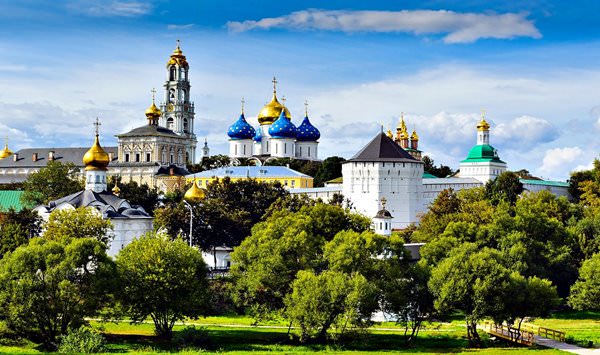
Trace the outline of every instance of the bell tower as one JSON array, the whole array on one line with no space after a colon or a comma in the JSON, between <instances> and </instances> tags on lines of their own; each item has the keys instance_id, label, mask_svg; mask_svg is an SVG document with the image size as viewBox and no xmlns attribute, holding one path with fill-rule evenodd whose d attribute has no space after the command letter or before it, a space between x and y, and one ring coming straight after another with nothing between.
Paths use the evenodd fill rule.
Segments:
<instances>
[{"instance_id":1,"label":"bell tower","mask_svg":"<svg viewBox=\"0 0 600 355\"><path fill-rule=\"evenodd\" d=\"M179 40L177 40L177 45L166 64L167 76L165 84L164 101L161 105L162 115L159 122L161 126L168 128L177 134L187 138L185 162L195 163L195 153L197 141L194 131L194 103L190 101L190 85L188 73L189 69L189 65L181 49Z\"/></svg>"}]
</instances>

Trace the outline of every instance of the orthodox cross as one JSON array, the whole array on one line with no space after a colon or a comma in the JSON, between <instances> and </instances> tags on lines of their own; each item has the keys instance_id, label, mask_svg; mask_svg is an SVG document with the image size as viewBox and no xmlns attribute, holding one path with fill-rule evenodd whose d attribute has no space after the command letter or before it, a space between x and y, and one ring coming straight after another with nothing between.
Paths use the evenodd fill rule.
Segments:
<instances>
[{"instance_id":1,"label":"orthodox cross","mask_svg":"<svg viewBox=\"0 0 600 355\"><path fill-rule=\"evenodd\" d=\"M308 117L308 103L306 99L304 103L305 109L305 116Z\"/></svg>"},{"instance_id":2,"label":"orthodox cross","mask_svg":"<svg viewBox=\"0 0 600 355\"><path fill-rule=\"evenodd\" d=\"M381 203L382 209L385 209L385 206L387 202L387 199L384 197L383 197L380 199Z\"/></svg>"},{"instance_id":3,"label":"orthodox cross","mask_svg":"<svg viewBox=\"0 0 600 355\"><path fill-rule=\"evenodd\" d=\"M154 104L155 98L156 89L154 87L151 91L152 95L152 100Z\"/></svg>"},{"instance_id":4,"label":"orthodox cross","mask_svg":"<svg viewBox=\"0 0 600 355\"><path fill-rule=\"evenodd\" d=\"M245 101L243 96L241 99L241 112L243 115L244 111L244 107Z\"/></svg>"},{"instance_id":5,"label":"orthodox cross","mask_svg":"<svg viewBox=\"0 0 600 355\"><path fill-rule=\"evenodd\" d=\"M99 128L101 124L97 116L96 119L94 123L93 124L95 127L95 133L97 137L99 134Z\"/></svg>"},{"instance_id":6,"label":"orthodox cross","mask_svg":"<svg viewBox=\"0 0 600 355\"><path fill-rule=\"evenodd\" d=\"M272 80L273 86L273 90L275 94L276 91L276 85L278 82L275 76L274 76Z\"/></svg>"}]
</instances>

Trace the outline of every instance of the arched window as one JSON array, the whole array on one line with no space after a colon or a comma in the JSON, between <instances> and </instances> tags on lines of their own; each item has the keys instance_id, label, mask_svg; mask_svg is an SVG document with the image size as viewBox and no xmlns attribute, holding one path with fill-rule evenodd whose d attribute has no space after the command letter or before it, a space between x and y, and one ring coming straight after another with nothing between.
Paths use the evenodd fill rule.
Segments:
<instances>
[{"instance_id":1,"label":"arched window","mask_svg":"<svg viewBox=\"0 0 600 355\"><path fill-rule=\"evenodd\" d=\"M186 119L188 118L184 119L183 124L183 128L185 133L188 133L188 119Z\"/></svg>"},{"instance_id":2,"label":"arched window","mask_svg":"<svg viewBox=\"0 0 600 355\"><path fill-rule=\"evenodd\" d=\"M170 89L169 94L169 102L170 102L174 103L176 100L175 90L174 89Z\"/></svg>"},{"instance_id":3,"label":"arched window","mask_svg":"<svg viewBox=\"0 0 600 355\"><path fill-rule=\"evenodd\" d=\"M174 119L171 117L170 116L167 120L167 128L173 130L174 126Z\"/></svg>"},{"instance_id":4,"label":"arched window","mask_svg":"<svg viewBox=\"0 0 600 355\"><path fill-rule=\"evenodd\" d=\"M176 70L175 66L171 66L170 69L169 80L172 81L177 80L175 79L176 75Z\"/></svg>"}]
</instances>

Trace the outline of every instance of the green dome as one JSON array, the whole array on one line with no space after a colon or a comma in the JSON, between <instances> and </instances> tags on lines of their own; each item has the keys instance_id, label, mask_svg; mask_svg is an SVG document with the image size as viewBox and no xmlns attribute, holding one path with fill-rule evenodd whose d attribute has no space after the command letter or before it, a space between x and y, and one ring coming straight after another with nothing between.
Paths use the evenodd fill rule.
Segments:
<instances>
[{"instance_id":1,"label":"green dome","mask_svg":"<svg viewBox=\"0 0 600 355\"><path fill-rule=\"evenodd\" d=\"M488 144L481 145L476 145L470 150L466 159L461 162L488 162L490 161L504 163L503 161L499 159L497 152L495 148Z\"/></svg>"}]
</instances>

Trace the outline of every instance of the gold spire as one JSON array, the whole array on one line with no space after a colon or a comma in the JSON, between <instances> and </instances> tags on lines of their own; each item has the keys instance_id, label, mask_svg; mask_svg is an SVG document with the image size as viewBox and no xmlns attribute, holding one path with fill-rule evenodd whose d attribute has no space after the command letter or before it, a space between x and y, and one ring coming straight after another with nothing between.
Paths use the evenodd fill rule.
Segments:
<instances>
[{"instance_id":1,"label":"gold spire","mask_svg":"<svg viewBox=\"0 0 600 355\"><path fill-rule=\"evenodd\" d=\"M404 114L402 111L401 115L401 119L396 129L397 131L397 138L400 139L408 139L409 137L408 132L404 119Z\"/></svg>"},{"instance_id":2,"label":"gold spire","mask_svg":"<svg viewBox=\"0 0 600 355\"><path fill-rule=\"evenodd\" d=\"M263 107L259 113L257 117L259 124L264 125L269 125L276 121L281 113L284 109L285 115L288 119L291 119L291 115L288 109L278 101L276 94L276 86L278 82L274 76L272 81L273 85L273 95L272 100Z\"/></svg>"},{"instance_id":3,"label":"gold spire","mask_svg":"<svg viewBox=\"0 0 600 355\"><path fill-rule=\"evenodd\" d=\"M487 131L490 129L490 125L489 124L485 119L485 115L486 111L482 109L481 114L481 120L477 125L477 130L480 131Z\"/></svg>"},{"instance_id":4,"label":"gold spire","mask_svg":"<svg viewBox=\"0 0 600 355\"><path fill-rule=\"evenodd\" d=\"M150 124L157 124L157 121L160 117L162 113L159 108L155 105L155 95L156 91L154 88L151 90L152 94L152 103L149 107L145 112L145 114Z\"/></svg>"},{"instance_id":5,"label":"gold spire","mask_svg":"<svg viewBox=\"0 0 600 355\"><path fill-rule=\"evenodd\" d=\"M305 100L304 104L305 108L305 117L308 117L308 103L306 99Z\"/></svg>"},{"instance_id":6,"label":"gold spire","mask_svg":"<svg viewBox=\"0 0 600 355\"><path fill-rule=\"evenodd\" d=\"M193 180L192 185L186 192L184 196L184 199L189 202L197 203L200 202L205 199L205 194L204 190L198 187L196 181L197 180Z\"/></svg>"},{"instance_id":7,"label":"gold spire","mask_svg":"<svg viewBox=\"0 0 600 355\"><path fill-rule=\"evenodd\" d=\"M113 195L118 196L119 196L119 195L121 191L119 187L118 187L116 183L112 190Z\"/></svg>"},{"instance_id":8,"label":"gold spire","mask_svg":"<svg viewBox=\"0 0 600 355\"><path fill-rule=\"evenodd\" d=\"M167 68L168 67L172 65L178 65L181 67L188 68L189 66L185 57L180 47L180 42L178 38L177 43L177 45L175 49L171 55L169 60L167 64Z\"/></svg>"},{"instance_id":9,"label":"gold spire","mask_svg":"<svg viewBox=\"0 0 600 355\"><path fill-rule=\"evenodd\" d=\"M0 159L3 159L8 157L12 155L13 153L8 147L8 135L5 139L5 147L1 150L0 151Z\"/></svg>"},{"instance_id":10,"label":"gold spire","mask_svg":"<svg viewBox=\"0 0 600 355\"><path fill-rule=\"evenodd\" d=\"M83 157L83 162L85 166L85 170L106 170L109 163L109 156L104 149L100 146L99 139L99 126L101 125L97 117L94 123L95 129L95 139L94 143L91 148L87 151Z\"/></svg>"},{"instance_id":11,"label":"gold spire","mask_svg":"<svg viewBox=\"0 0 600 355\"><path fill-rule=\"evenodd\" d=\"M417 134L416 129L413 129L413 131L411 135L410 139L414 141L418 141L419 139L418 135Z\"/></svg>"},{"instance_id":12,"label":"gold spire","mask_svg":"<svg viewBox=\"0 0 600 355\"><path fill-rule=\"evenodd\" d=\"M389 128L386 133L387 136L391 139L393 139L393 134L391 130Z\"/></svg>"}]
</instances>

